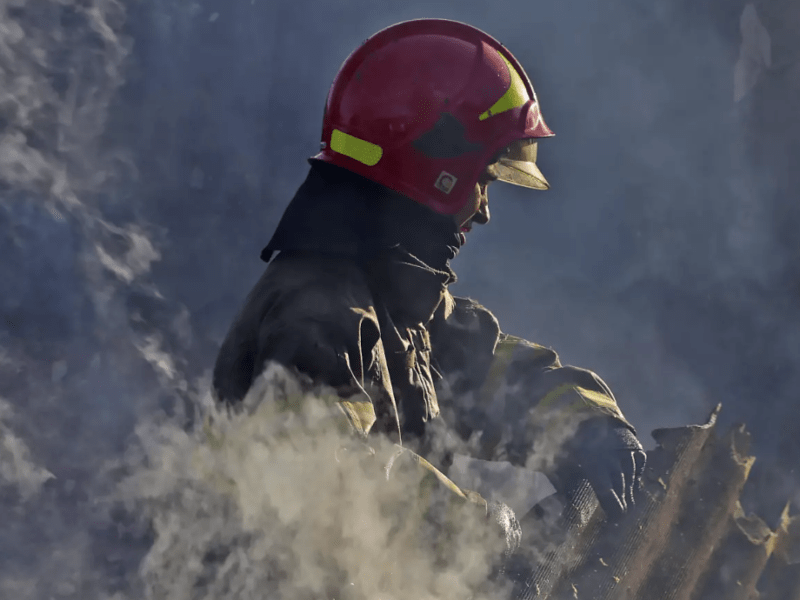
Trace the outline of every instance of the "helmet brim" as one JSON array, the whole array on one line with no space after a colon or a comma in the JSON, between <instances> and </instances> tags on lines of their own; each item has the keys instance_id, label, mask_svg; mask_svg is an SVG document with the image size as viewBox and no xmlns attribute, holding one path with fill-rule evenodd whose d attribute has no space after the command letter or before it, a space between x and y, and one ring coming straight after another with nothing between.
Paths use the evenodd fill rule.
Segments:
<instances>
[{"instance_id":1,"label":"helmet brim","mask_svg":"<svg viewBox=\"0 0 800 600\"><path fill-rule=\"evenodd\" d=\"M536 139L523 139L510 144L497 159L487 167L487 172L493 176L499 181L503 181L518 186L539 190L548 190L550 185L536 164L538 145Z\"/></svg>"}]
</instances>

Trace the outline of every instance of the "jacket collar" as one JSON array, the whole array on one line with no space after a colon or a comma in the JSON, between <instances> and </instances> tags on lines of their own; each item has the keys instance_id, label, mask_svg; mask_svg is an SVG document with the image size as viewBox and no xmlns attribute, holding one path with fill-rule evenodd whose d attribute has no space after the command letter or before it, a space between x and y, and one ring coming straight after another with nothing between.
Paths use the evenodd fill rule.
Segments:
<instances>
[{"instance_id":1,"label":"jacket collar","mask_svg":"<svg viewBox=\"0 0 800 600\"><path fill-rule=\"evenodd\" d=\"M272 238L261 254L262 260L269 262L275 252L297 252L345 256L357 260L367 275L374 292L387 307L392 318L398 325L411 326L428 322L445 294L447 286L457 279L448 262L456 256L460 248L458 227L450 216L441 215L398 193L339 167L315 161L307 177L288 206Z\"/></svg>"}]
</instances>

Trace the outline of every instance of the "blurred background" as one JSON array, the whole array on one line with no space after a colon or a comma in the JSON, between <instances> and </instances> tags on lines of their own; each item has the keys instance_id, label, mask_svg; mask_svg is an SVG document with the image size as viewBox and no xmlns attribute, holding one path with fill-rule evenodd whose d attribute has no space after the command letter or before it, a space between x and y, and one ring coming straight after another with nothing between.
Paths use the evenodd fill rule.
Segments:
<instances>
[{"instance_id":1,"label":"blurred background","mask_svg":"<svg viewBox=\"0 0 800 600\"><path fill-rule=\"evenodd\" d=\"M544 194L496 184L490 190L492 222L475 230L453 266L460 277L453 292L475 298L495 312L504 331L556 349L564 363L590 368L606 379L648 448L651 429L702 422L719 401L723 424L746 423L757 459L743 502L773 523L789 498L800 508L800 243L800 5L790 0L723 0L530 2L311 0L2 0L0 8L0 439L0 596L17 598L132 597L153 532L96 500L113 490L132 462L130 441L138 422L166 419L192 422L196 397L204 395L217 347L240 303L264 268L259 256L318 148L324 101L331 81L348 53L378 29L409 18L440 17L469 22L497 38L522 62L537 91L545 119L557 136L540 144L539 164L553 187Z\"/></svg>"}]
</instances>

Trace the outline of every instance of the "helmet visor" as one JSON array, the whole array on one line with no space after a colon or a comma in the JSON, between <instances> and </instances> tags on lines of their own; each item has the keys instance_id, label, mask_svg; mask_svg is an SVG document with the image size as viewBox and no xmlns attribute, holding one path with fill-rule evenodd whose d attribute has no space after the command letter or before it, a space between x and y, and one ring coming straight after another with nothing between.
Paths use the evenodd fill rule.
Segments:
<instances>
[{"instance_id":1,"label":"helmet visor","mask_svg":"<svg viewBox=\"0 0 800 600\"><path fill-rule=\"evenodd\" d=\"M487 166L487 172L501 181L528 188L540 190L549 190L549 184L535 163L537 156L538 145L536 139L522 139L512 143L500 154L496 161Z\"/></svg>"}]
</instances>

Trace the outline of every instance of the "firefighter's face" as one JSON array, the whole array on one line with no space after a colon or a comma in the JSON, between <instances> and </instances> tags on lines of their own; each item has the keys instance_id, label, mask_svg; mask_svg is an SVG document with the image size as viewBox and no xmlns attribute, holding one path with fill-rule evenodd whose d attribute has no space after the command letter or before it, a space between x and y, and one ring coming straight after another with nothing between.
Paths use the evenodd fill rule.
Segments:
<instances>
[{"instance_id":1,"label":"firefighter's face","mask_svg":"<svg viewBox=\"0 0 800 600\"><path fill-rule=\"evenodd\" d=\"M474 223L485 224L489 222L490 218L490 214L488 204L488 186L495 178L484 170L484 173L476 184L464 207L453 216L462 233L466 233L470 231Z\"/></svg>"}]
</instances>

